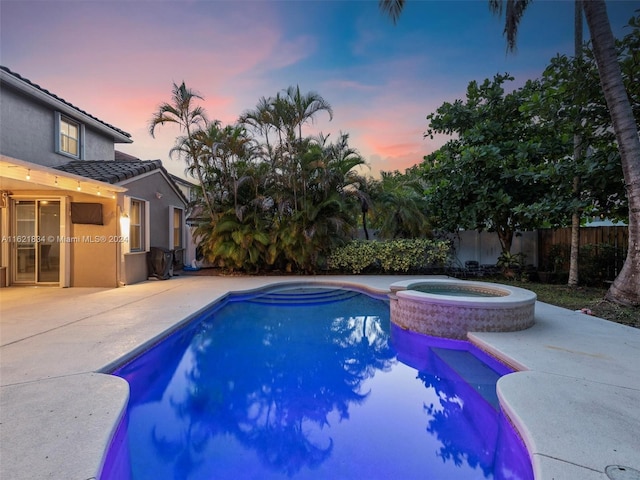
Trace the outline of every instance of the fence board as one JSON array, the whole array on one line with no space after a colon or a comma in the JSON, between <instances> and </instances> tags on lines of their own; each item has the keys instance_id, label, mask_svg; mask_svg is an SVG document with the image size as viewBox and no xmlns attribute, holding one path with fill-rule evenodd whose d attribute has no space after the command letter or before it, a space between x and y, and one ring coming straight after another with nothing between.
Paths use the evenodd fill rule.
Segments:
<instances>
[{"instance_id":1,"label":"fence board","mask_svg":"<svg viewBox=\"0 0 640 480\"><path fill-rule=\"evenodd\" d=\"M600 245L606 245L610 247L614 247L617 253L614 261L615 265L611 265L612 270L616 272L620 269L624 261L628 247L628 227L624 226L600 226L596 227L580 227L580 247L593 246L594 252L598 254ZM561 246L566 249L567 255L567 262L564 266L568 268L568 254L571 242L571 228L562 228L558 229L540 229L538 232L538 243L539 265L543 265L547 264L551 250L555 246Z\"/></svg>"}]
</instances>

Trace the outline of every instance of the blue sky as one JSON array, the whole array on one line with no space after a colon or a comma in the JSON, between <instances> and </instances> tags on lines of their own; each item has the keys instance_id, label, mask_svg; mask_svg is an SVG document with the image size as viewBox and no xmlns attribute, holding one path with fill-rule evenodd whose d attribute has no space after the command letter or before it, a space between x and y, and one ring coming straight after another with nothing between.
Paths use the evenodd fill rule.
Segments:
<instances>
[{"instance_id":1,"label":"blue sky","mask_svg":"<svg viewBox=\"0 0 640 480\"><path fill-rule=\"evenodd\" d=\"M524 15L519 31L517 52L507 54L502 19L490 13L487 0L409 0L397 25L379 11L377 0L334 1L95 0L0 0L0 63L99 118L132 134L134 143L117 149L144 159L161 159L170 172L182 175L184 164L167 156L178 132L171 127L160 127L154 140L147 132L147 124L158 104L169 99L172 83L182 81L205 97L203 104L210 117L230 124L244 111L254 107L261 96L271 96L291 85L320 93L334 108L333 122L322 113L306 133L325 132L335 138L340 130L350 134L350 144L359 150L371 167L371 176L382 170L404 170L441 145L444 139L424 139L426 116L446 101L464 98L467 83L507 72L515 76L514 87L539 76L556 53L573 53L573 0L535 0ZM621 36L628 20L640 6L640 1L620 0L606 2L614 34Z\"/></svg>"}]
</instances>

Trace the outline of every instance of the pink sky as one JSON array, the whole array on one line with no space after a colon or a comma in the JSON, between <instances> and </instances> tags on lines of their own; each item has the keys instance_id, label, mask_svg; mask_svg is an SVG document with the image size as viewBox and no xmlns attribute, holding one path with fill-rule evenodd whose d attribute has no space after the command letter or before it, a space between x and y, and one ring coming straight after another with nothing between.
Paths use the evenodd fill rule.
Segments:
<instances>
[{"instance_id":1,"label":"pink sky","mask_svg":"<svg viewBox=\"0 0 640 480\"><path fill-rule=\"evenodd\" d=\"M444 142L424 139L426 116L444 102L463 97L468 82L508 71L521 83L539 75L556 52L572 52L572 2L534 2L525 16L519 35L519 49L516 55L506 55L501 20L490 15L486 2L408 2L404 15L396 27L378 11L377 2L252 1L163 1L121 0L92 2L3 0L0 5L2 51L0 63L102 120L130 133L135 143L116 147L123 152L145 159L161 159L168 171L183 176L184 164L167 156L178 132L169 126L157 128L155 140L148 135L147 124L159 104L169 100L173 82L184 82L205 97L203 104L210 118L233 123L243 111L254 107L261 96L272 96L291 85L299 84L302 91L318 91L334 108L333 122L321 113L306 133L321 131L335 139L340 131L350 133L350 144L364 156L374 177L381 170L405 170ZM609 2L612 25L619 30L633 14L633 2ZM544 20L544 39L538 28Z\"/></svg>"}]
</instances>

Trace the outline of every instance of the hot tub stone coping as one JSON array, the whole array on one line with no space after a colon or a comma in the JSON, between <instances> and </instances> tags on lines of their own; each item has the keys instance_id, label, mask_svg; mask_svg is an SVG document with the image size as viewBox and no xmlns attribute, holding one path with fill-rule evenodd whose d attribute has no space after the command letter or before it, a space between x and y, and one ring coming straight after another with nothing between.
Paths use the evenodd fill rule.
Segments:
<instances>
[{"instance_id":1,"label":"hot tub stone coping","mask_svg":"<svg viewBox=\"0 0 640 480\"><path fill-rule=\"evenodd\" d=\"M485 306L492 309L499 309L510 308L535 303L537 296L534 292L521 288L501 284L454 279L430 279L426 278L401 281L393 283L390 287L391 297L397 296L417 302L425 302L439 304L449 304L453 301L471 307ZM412 286L422 285L423 284L449 285L476 288L481 291L495 290L508 293L507 294L493 297L467 297L454 295L434 294L411 289Z\"/></svg>"},{"instance_id":2,"label":"hot tub stone coping","mask_svg":"<svg viewBox=\"0 0 640 480\"><path fill-rule=\"evenodd\" d=\"M418 333L448 338L465 339L469 332L483 331L506 332L522 330L531 327L535 322L535 312L536 294L525 289L484 282L471 282L455 279L419 279L396 282L391 286L390 301L391 322L401 327ZM487 290L492 288L509 294L502 296L486 297L433 294L410 289L412 286L425 284L452 285Z\"/></svg>"}]
</instances>

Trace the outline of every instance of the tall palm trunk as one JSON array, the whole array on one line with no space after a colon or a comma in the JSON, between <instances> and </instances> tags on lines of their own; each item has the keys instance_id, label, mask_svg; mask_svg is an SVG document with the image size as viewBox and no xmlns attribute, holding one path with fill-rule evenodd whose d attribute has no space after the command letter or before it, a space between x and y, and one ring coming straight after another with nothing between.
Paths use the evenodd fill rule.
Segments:
<instances>
[{"instance_id":1,"label":"tall palm trunk","mask_svg":"<svg viewBox=\"0 0 640 480\"><path fill-rule=\"evenodd\" d=\"M368 240L370 239L368 230L367 225L367 213L368 209L363 206L361 211L362 215L362 219L363 229L365 235L365 239Z\"/></svg>"},{"instance_id":2,"label":"tall palm trunk","mask_svg":"<svg viewBox=\"0 0 640 480\"><path fill-rule=\"evenodd\" d=\"M607 299L626 305L640 306L640 141L630 102L625 89L615 47L615 42L611 29L604 0L591 0L583 3L585 14L591 35L594 53L605 98L611 117L620 153L625 185L627 190L629 209L629 239L627 256L622 269L607 293Z\"/></svg>"},{"instance_id":3,"label":"tall palm trunk","mask_svg":"<svg viewBox=\"0 0 640 480\"><path fill-rule=\"evenodd\" d=\"M579 273L578 264L579 256L580 236L581 210L577 207L572 213L570 260L568 286L573 287L577 287L579 282ZM583 37L582 32L583 28L582 15L582 0L575 0L574 31L574 53L579 65L581 65ZM573 155L574 164L577 168L582 160L582 136L576 132L573 141L574 142ZM575 175L573 179L573 194L577 201L580 194L580 189L581 179L579 175ZM576 118L575 123L579 129L580 118Z\"/></svg>"}]
</instances>

